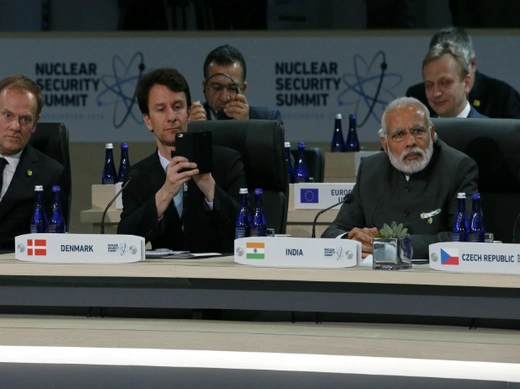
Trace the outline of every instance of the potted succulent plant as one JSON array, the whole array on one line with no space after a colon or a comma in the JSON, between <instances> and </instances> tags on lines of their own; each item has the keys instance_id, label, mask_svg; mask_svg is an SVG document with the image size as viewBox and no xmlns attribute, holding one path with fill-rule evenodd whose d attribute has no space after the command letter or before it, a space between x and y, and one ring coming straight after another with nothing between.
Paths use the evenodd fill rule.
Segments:
<instances>
[{"instance_id":1,"label":"potted succulent plant","mask_svg":"<svg viewBox=\"0 0 520 389\"><path fill-rule=\"evenodd\" d=\"M395 221L390 226L386 224L375 234L373 241L373 269L382 269L393 270L410 269L412 265L412 256L413 252L412 248L411 239L409 234L402 224L397 225Z\"/></svg>"}]
</instances>

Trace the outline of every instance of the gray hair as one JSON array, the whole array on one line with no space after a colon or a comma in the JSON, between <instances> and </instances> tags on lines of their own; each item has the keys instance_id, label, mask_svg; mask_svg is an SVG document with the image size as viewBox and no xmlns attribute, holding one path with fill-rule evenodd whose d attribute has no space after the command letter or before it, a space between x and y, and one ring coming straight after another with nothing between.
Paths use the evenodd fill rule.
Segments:
<instances>
[{"instance_id":1,"label":"gray hair","mask_svg":"<svg viewBox=\"0 0 520 389\"><path fill-rule=\"evenodd\" d=\"M471 61L476 55L472 44L472 40L469 34L463 29L459 27L448 27L440 30L434 34L430 41L429 47L432 48L433 46L447 42L450 43L457 48L457 50L461 52L469 67L471 62Z\"/></svg>"},{"instance_id":2,"label":"gray hair","mask_svg":"<svg viewBox=\"0 0 520 389\"><path fill-rule=\"evenodd\" d=\"M387 138L387 132L386 115L388 111L395 109L402 108L410 106L415 106L423 111L428 124L428 128L430 129L433 127L433 123L430 117L430 113L426 106L420 101L418 99L411 97L399 97L389 103L384 112L381 118L381 127L378 131L379 136Z\"/></svg>"},{"instance_id":3,"label":"gray hair","mask_svg":"<svg viewBox=\"0 0 520 389\"><path fill-rule=\"evenodd\" d=\"M446 55L451 55L457 64L459 71L459 76L462 81L469 73L469 66L464 57L462 53L458 50L456 46L448 42L443 42L445 43L440 43L433 46L430 49L423 60L422 67L423 70L430 63Z\"/></svg>"}]
</instances>

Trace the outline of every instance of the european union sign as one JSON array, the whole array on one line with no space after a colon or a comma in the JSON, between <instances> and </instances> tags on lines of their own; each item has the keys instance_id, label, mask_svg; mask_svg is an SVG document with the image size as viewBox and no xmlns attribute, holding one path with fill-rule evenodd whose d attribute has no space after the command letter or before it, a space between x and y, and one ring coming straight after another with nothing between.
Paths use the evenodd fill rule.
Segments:
<instances>
[{"instance_id":1,"label":"european union sign","mask_svg":"<svg viewBox=\"0 0 520 389\"><path fill-rule=\"evenodd\" d=\"M319 201L319 189L317 188L301 188L300 191L300 199L301 203L318 203Z\"/></svg>"}]
</instances>

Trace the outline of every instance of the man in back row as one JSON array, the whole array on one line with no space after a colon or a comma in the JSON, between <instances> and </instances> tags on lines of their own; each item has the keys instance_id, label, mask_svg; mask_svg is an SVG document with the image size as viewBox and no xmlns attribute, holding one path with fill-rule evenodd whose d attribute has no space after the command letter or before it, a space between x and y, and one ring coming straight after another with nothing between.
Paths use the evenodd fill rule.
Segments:
<instances>
[{"instance_id":1,"label":"man in back row","mask_svg":"<svg viewBox=\"0 0 520 389\"><path fill-rule=\"evenodd\" d=\"M372 243L374 235L385 223L389 225L393 222L404 224L411 236L414 258L428 259L429 244L452 239L452 229L456 218L457 202L457 193L462 192L469 194L477 191L478 167L471 158L447 145L437 137L427 109L421 102L414 98L402 97L391 102L383 114L381 121L382 127L379 131L380 138L384 152L379 153L363 159L359 168L353 192L354 199L351 204L343 204L335 220L323 233L322 238L337 238L352 239L361 242L363 258L372 253Z\"/></svg>"},{"instance_id":2,"label":"man in back row","mask_svg":"<svg viewBox=\"0 0 520 389\"><path fill-rule=\"evenodd\" d=\"M35 149L29 143L31 135L35 131L43 105L42 91L36 83L25 76L19 75L8 77L0 81L0 230L0 251L14 251L14 238L18 235L30 233L30 223L35 201L34 192L35 185L42 185L44 189L46 207L48 208L52 199L52 186L60 185L65 194L68 190L65 186L65 168L55 160Z\"/></svg>"},{"instance_id":3,"label":"man in back row","mask_svg":"<svg viewBox=\"0 0 520 389\"><path fill-rule=\"evenodd\" d=\"M434 45L428 52L423 61L423 70L422 70L426 95L429 104L439 118L485 118L467 101L467 97L472 81L467 65L461 53L456 51L455 47L449 43L445 43Z\"/></svg>"},{"instance_id":4,"label":"man in back row","mask_svg":"<svg viewBox=\"0 0 520 389\"><path fill-rule=\"evenodd\" d=\"M216 48L209 53L205 60L203 69L205 78L202 82L203 90L206 101L203 105L198 100L191 105L191 121L207 120L238 119L244 120L251 119L275 120L283 124L282 116L279 110L273 107L249 105L244 93L248 85L246 81L247 67L242 53L237 49L229 45L224 45Z\"/></svg>"},{"instance_id":5,"label":"man in back row","mask_svg":"<svg viewBox=\"0 0 520 389\"><path fill-rule=\"evenodd\" d=\"M457 51L462 53L469 69L472 81L470 86L470 90L467 98L470 104L476 108L482 114L491 118L520 118L520 94L515 89L505 82L486 76L477 70L477 61L471 38L463 28L451 27L439 31L435 33L430 42L429 47L447 42L453 44ZM424 83L419 83L408 88L406 96L414 97L418 99L430 109L430 114L434 113L429 106L425 93Z\"/></svg>"}]
</instances>

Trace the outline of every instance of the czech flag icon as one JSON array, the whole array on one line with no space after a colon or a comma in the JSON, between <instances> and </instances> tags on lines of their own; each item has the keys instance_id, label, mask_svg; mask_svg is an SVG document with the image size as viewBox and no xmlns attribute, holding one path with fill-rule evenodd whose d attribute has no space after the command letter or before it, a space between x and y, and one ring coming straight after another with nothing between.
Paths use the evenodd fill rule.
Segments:
<instances>
[{"instance_id":1,"label":"czech flag icon","mask_svg":"<svg viewBox=\"0 0 520 389\"><path fill-rule=\"evenodd\" d=\"M459 265L459 254L458 249L441 249L441 264L444 265Z\"/></svg>"}]
</instances>

